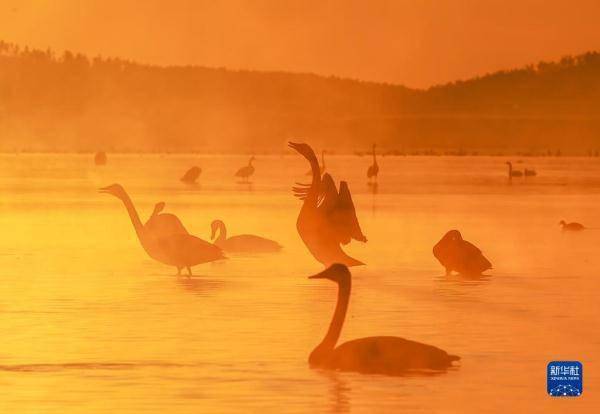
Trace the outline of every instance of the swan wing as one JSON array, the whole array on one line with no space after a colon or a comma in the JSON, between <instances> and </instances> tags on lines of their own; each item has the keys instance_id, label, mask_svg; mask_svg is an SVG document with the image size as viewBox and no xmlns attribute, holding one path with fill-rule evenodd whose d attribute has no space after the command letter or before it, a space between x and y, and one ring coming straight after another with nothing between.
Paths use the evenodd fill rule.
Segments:
<instances>
[{"instance_id":1,"label":"swan wing","mask_svg":"<svg viewBox=\"0 0 600 414\"><path fill-rule=\"evenodd\" d=\"M400 375L408 371L421 370L444 370L452 365L452 361L459 360L459 356L451 355L437 347L397 337L383 336L381 337L370 337L353 340L338 346L333 352L329 363L332 368L348 371L353 371L365 373L375 373L391 375Z\"/></svg>"},{"instance_id":2,"label":"swan wing","mask_svg":"<svg viewBox=\"0 0 600 414\"><path fill-rule=\"evenodd\" d=\"M163 213L161 214L153 215L146 223L144 227L148 231L153 234L154 237L162 237L174 234L188 234L187 230L176 215L168 213Z\"/></svg>"},{"instance_id":3,"label":"swan wing","mask_svg":"<svg viewBox=\"0 0 600 414\"><path fill-rule=\"evenodd\" d=\"M345 244L349 243L351 239L366 242L367 240L361 229L356 213L355 208L347 182L343 181L340 184L340 188L336 203L334 208L328 212L330 222L335 229L339 238L339 242Z\"/></svg>"}]
</instances>

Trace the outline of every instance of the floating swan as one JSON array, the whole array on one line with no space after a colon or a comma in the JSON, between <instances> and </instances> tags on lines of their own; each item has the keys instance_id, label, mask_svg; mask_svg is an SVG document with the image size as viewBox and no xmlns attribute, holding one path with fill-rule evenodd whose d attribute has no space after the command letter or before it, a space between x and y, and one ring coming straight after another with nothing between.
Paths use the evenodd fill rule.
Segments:
<instances>
[{"instance_id":1,"label":"floating swan","mask_svg":"<svg viewBox=\"0 0 600 414\"><path fill-rule=\"evenodd\" d=\"M305 157L309 162L313 172L312 183L308 185L298 184L302 187L293 188L296 197L304 201L297 220L297 229L301 238L315 259L327 266L337 262L350 266L365 264L349 256L342 250L340 244L347 244L353 239L363 242L367 241L359 225L351 195L347 183L342 181L338 192L331 176L326 173L321 178L318 162L313 150L309 145L300 143L289 143L289 146Z\"/></svg>"},{"instance_id":2,"label":"floating swan","mask_svg":"<svg viewBox=\"0 0 600 414\"><path fill-rule=\"evenodd\" d=\"M585 229L585 227L583 224L575 222L567 223L563 220L562 219L559 223L562 227L563 232L564 231L581 231Z\"/></svg>"},{"instance_id":3,"label":"floating swan","mask_svg":"<svg viewBox=\"0 0 600 414\"><path fill-rule=\"evenodd\" d=\"M216 245L226 252L250 253L273 252L281 250L282 246L278 243L272 240L264 238L259 236L248 234L237 235L227 238L227 232L224 222L220 220L214 220L211 224L211 239L215 245ZM218 231L218 237L215 237Z\"/></svg>"},{"instance_id":4,"label":"floating swan","mask_svg":"<svg viewBox=\"0 0 600 414\"><path fill-rule=\"evenodd\" d=\"M187 184L195 184L202 171L198 166L192 166L179 180Z\"/></svg>"},{"instance_id":5,"label":"floating swan","mask_svg":"<svg viewBox=\"0 0 600 414\"><path fill-rule=\"evenodd\" d=\"M251 156L249 160L248 165L243 167L238 170L235 174L236 177L240 177L247 181L250 176L252 176L255 170L252 164L252 163L255 158L254 156Z\"/></svg>"},{"instance_id":6,"label":"floating swan","mask_svg":"<svg viewBox=\"0 0 600 414\"><path fill-rule=\"evenodd\" d=\"M164 226L156 224L152 225L148 228L142 224L136 209L128 195L122 186L117 184L98 189L102 193L111 194L121 200L127 210L137 236L143 248L150 257L164 264L175 266L180 275L182 268L187 268L189 275L192 275L191 267L200 264L215 261L224 258L222 251L219 247L187 233L173 233L161 230ZM149 221L159 219L165 214L158 214L162 208L159 203L155 208L155 212Z\"/></svg>"},{"instance_id":7,"label":"floating swan","mask_svg":"<svg viewBox=\"0 0 600 414\"><path fill-rule=\"evenodd\" d=\"M344 322L348 306L351 290L351 274L347 267L341 264L334 264L322 272L310 277L310 279L327 279L338 283L338 301L328 331L321 343L312 351L309 357L309 365L314 368L321 368L370 374L401 375L412 372L434 370L442 371L452 366L452 362L459 360L459 356L449 354L445 351L433 346L397 337L387 336L369 337L351 340L336 347Z\"/></svg>"},{"instance_id":8,"label":"floating swan","mask_svg":"<svg viewBox=\"0 0 600 414\"><path fill-rule=\"evenodd\" d=\"M105 152L101 151L100 151L96 153L94 159L95 165L102 166L102 165L106 165L107 161L107 156Z\"/></svg>"},{"instance_id":9,"label":"floating swan","mask_svg":"<svg viewBox=\"0 0 600 414\"><path fill-rule=\"evenodd\" d=\"M512 163L507 161L506 163L508 166L508 173L509 179L513 177L522 177L523 175L522 171L518 170L513 170L513 168Z\"/></svg>"},{"instance_id":10,"label":"floating swan","mask_svg":"<svg viewBox=\"0 0 600 414\"><path fill-rule=\"evenodd\" d=\"M463 239L462 236L458 230L450 230L443 237L433 248L433 254L446 269L446 274L449 275L452 271L456 271L461 274L469 276L474 276L479 275L486 270L492 268L491 264L477 247L471 243Z\"/></svg>"}]
</instances>

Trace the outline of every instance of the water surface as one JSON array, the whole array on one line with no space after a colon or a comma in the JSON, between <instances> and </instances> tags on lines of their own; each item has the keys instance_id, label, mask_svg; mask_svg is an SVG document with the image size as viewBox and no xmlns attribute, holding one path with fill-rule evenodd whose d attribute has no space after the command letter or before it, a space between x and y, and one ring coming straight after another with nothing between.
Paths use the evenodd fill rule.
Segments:
<instances>
[{"instance_id":1,"label":"water surface","mask_svg":"<svg viewBox=\"0 0 600 414\"><path fill-rule=\"evenodd\" d=\"M298 156L257 156L252 184L238 184L232 173L247 162L247 156L149 155L109 155L108 166L94 167L91 155L0 155L0 333L0 411L17 413L166 412L172 413L225 412L354 412L452 413L593 411L599 405L600 361L598 256L600 237L600 161L588 158L526 158L514 168L536 168L540 176L507 183L504 157L381 157L377 193L364 177L371 157L329 156L326 166L336 179L348 180L368 244L352 243L346 251L369 265L353 270L353 294L341 341L372 335L395 335L429 343L462 356L460 367L434 377L390 377L310 370L306 363L308 354L324 335L335 304L335 286L327 281L308 281L307 276L321 269L296 234L295 221L300 205L289 190L295 181L306 181L307 164ZM271 237L285 246L281 254L233 257L226 261L195 267L194 278L175 277L175 269L150 260L141 249L122 204L113 196L97 193L98 187L120 182L130 195L144 221L157 201L166 201L166 211L177 214L191 232L207 240L213 218L225 220L229 234L252 233ZM479 245L495 266L488 276L477 279L445 276L430 249L447 230L458 227L465 238ZM581 360L584 365L584 394L578 399L554 399L545 394L545 369L549 360ZM596 229L577 234L561 234L557 222L562 219L581 222ZM177 179L193 164L204 169L197 187L183 186Z\"/></svg>"}]
</instances>

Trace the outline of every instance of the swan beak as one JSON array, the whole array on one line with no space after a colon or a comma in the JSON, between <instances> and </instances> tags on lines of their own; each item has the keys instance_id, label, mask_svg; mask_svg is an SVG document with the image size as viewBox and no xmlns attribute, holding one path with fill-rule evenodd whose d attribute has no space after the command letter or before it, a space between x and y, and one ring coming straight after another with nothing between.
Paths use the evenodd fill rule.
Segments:
<instances>
[{"instance_id":1,"label":"swan beak","mask_svg":"<svg viewBox=\"0 0 600 414\"><path fill-rule=\"evenodd\" d=\"M102 187L98 189L98 192L101 193L109 193L110 191L109 192L109 187Z\"/></svg>"},{"instance_id":2,"label":"swan beak","mask_svg":"<svg viewBox=\"0 0 600 414\"><path fill-rule=\"evenodd\" d=\"M329 278L328 273L329 275L329 269L327 269L323 271L314 275L307 277L310 279L327 279Z\"/></svg>"}]
</instances>

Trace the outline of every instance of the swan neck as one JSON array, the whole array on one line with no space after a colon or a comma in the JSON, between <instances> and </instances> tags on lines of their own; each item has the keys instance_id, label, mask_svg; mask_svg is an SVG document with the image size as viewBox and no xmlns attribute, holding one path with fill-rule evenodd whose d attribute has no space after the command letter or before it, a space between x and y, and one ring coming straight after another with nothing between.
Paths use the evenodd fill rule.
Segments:
<instances>
[{"instance_id":1,"label":"swan neck","mask_svg":"<svg viewBox=\"0 0 600 414\"><path fill-rule=\"evenodd\" d=\"M137 211L130 198L126 192L125 194L120 198L126 208L139 240L141 242L144 237L144 228Z\"/></svg>"},{"instance_id":2,"label":"swan neck","mask_svg":"<svg viewBox=\"0 0 600 414\"><path fill-rule=\"evenodd\" d=\"M225 241L227 233L225 225L222 221L220 221L217 223L218 227L218 236L216 240L215 239L215 244L218 244Z\"/></svg>"},{"instance_id":3,"label":"swan neck","mask_svg":"<svg viewBox=\"0 0 600 414\"><path fill-rule=\"evenodd\" d=\"M338 297L336 307L328 330L323 340L315 349L313 353L325 353L333 351L341 333L345 318L349 302L351 287L351 281L347 283L340 284L338 290Z\"/></svg>"}]
</instances>

